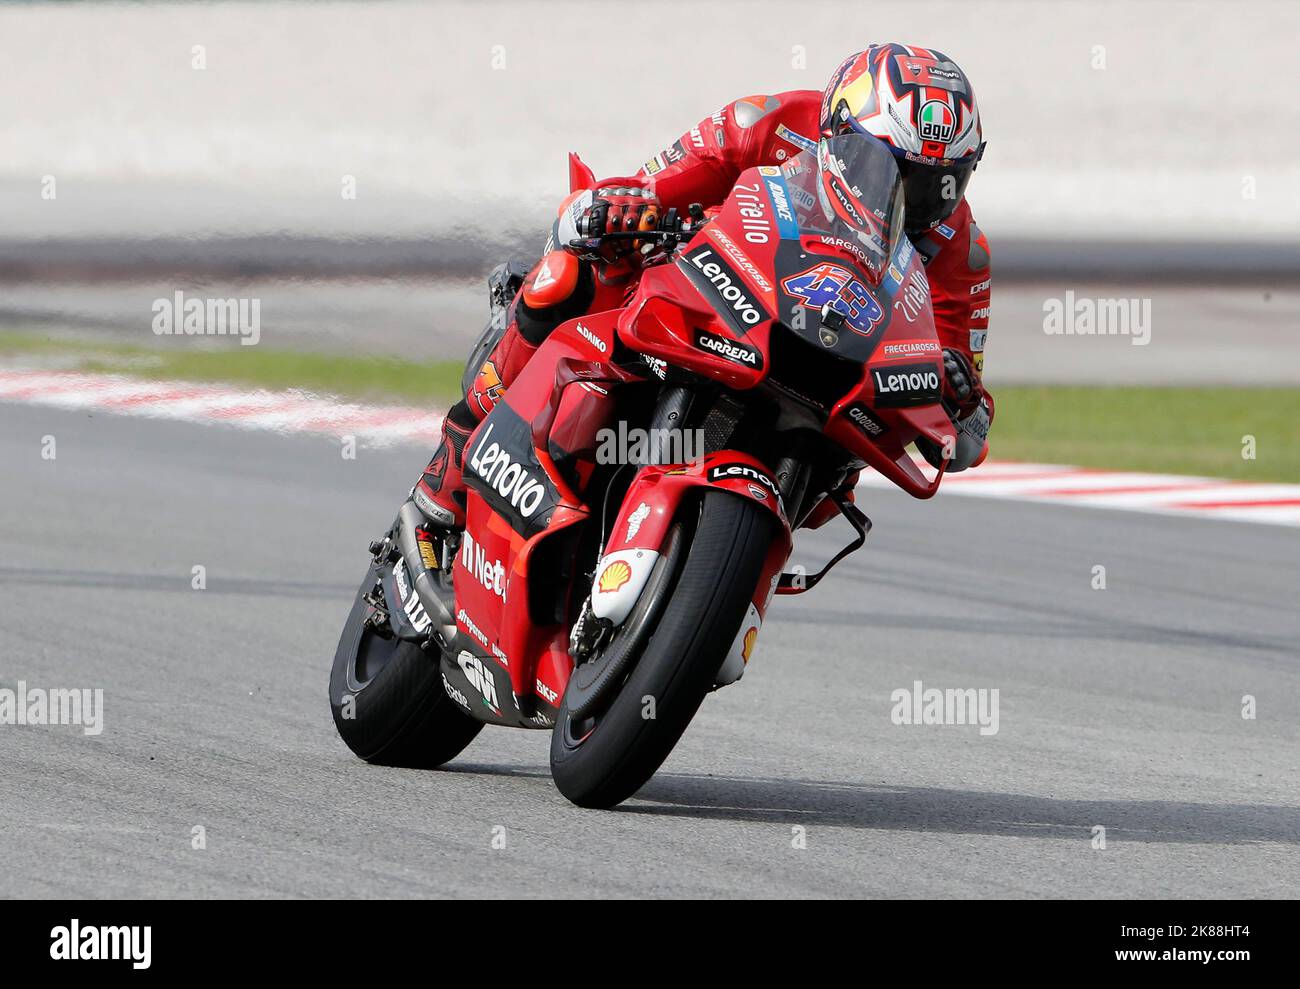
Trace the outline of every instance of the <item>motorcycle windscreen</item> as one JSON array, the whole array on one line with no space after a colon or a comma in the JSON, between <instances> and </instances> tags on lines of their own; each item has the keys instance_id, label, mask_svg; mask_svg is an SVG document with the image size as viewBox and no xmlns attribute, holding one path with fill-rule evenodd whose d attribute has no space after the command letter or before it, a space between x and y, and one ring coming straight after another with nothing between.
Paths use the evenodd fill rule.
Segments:
<instances>
[{"instance_id":1,"label":"motorcycle windscreen","mask_svg":"<svg viewBox=\"0 0 1300 989\"><path fill-rule=\"evenodd\" d=\"M782 299L783 322L795 333L842 359L866 362L890 320L891 307L915 252L904 233L904 196L895 159L879 141L864 135L848 134L821 141L815 150L803 152L767 179L775 201L788 206L775 266ZM823 320L828 309L839 315Z\"/></svg>"}]
</instances>

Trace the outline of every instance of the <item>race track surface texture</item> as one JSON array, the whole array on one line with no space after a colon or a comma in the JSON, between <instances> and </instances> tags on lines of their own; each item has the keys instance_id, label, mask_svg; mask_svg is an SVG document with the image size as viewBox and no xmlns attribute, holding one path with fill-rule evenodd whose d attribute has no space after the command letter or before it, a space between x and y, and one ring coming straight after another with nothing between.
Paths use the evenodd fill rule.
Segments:
<instances>
[{"instance_id":1,"label":"race track surface texture","mask_svg":"<svg viewBox=\"0 0 1300 989\"><path fill-rule=\"evenodd\" d=\"M637 895L987 897L1294 896L1300 883L1300 687L1296 599L1300 533L1239 524L969 499L917 503L896 492L862 493L876 527L866 546L812 593L774 605L745 680L711 697L667 764L637 797L612 813L571 808L548 780L546 733L488 729L443 772L372 768L352 758L335 734L325 697L330 655L365 561L365 542L384 528L426 454L409 446L342 457L336 441L0 405L0 686L103 687L104 732L87 738L78 727L0 726L0 896L288 897ZM983 738L974 727L893 725L891 692L920 680L926 687L999 688L999 733ZM836 548L839 529L802 539L795 560L813 569ZM207 589L191 589L193 566L206 567ZM193 827L205 828L206 849L191 849ZM1257 718L1242 719L1243 696L1255 698ZM1093 567L1106 567L1106 589L1093 589ZM40 457L45 436L55 437L55 460ZM1105 827L1106 848L1094 848L1094 826Z\"/></svg>"}]
</instances>

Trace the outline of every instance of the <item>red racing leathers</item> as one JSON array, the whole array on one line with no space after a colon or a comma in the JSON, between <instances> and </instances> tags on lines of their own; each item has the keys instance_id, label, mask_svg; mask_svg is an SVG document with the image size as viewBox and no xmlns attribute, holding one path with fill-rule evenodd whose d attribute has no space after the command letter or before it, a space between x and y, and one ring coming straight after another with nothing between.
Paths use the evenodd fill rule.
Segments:
<instances>
[{"instance_id":1,"label":"red racing leathers","mask_svg":"<svg viewBox=\"0 0 1300 989\"><path fill-rule=\"evenodd\" d=\"M465 399L450 410L444 424L445 440L413 493L419 506L436 521L452 513L456 524L463 524L463 486L459 466L465 439L535 351L549 331L567 319L621 305L639 271L633 258L595 266L557 249L554 233L546 255L525 278L508 329L479 371ZM635 184L654 193L664 209L676 208L683 216L691 203L701 203L705 208L721 205L744 169L760 165L778 165L799 152L814 147L820 134L822 92L802 90L740 99L699 122L666 149L647 161L633 178L607 180L592 187ZM990 301L989 247L964 198L947 219L913 240L924 261L941 345L964 356L978 378L982 371ZM964 406L972 407L982 391L978 386ZM559 230L573 196L561 208ZM430 512L429 499L443 512Z\"/></svg>"}]
</instances>

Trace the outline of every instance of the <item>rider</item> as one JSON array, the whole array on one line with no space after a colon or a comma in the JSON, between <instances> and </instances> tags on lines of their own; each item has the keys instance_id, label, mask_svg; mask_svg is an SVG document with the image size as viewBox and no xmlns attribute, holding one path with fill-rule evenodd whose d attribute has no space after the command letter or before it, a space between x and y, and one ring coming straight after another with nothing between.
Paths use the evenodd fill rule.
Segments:
<instances>
[{"instance_id":1,"label":"rider","mask_svg":"<svg viewBox=\"0 0 1300 989\"><path fill-rule=\"evenodd\" d=\"M958 430L982 434L992 417L992 402L981 383L990 298L989 247L963 195L984 148L974 93L964 72L944 54L931 49L892 43L871 46L843 61L823 92L803 90L740 99L699 122L671 146L647 161L634 177L608 179L571 195L561 206L543 257L524 278L503 336L482 361L465 396L443 418L443 439L410 496L435 526L458 529L464 525L463 453L468 437L551 331L565 320L620 305L639 272L639 256L630 239L609 242L601 262L586 261L563 249L573 238L654 227L669 208L685 216L690 205L720 206L744 169L776 164L816 145L817 137L859 132L881 140L895 156L904 185L906 230L925 263L937 330L944 352L944 395ZM978 452L959 442L948 472L970 467ZM918 441L921 451L937 468L946 454L936 446Z\"/></svg>"}]
</instances>

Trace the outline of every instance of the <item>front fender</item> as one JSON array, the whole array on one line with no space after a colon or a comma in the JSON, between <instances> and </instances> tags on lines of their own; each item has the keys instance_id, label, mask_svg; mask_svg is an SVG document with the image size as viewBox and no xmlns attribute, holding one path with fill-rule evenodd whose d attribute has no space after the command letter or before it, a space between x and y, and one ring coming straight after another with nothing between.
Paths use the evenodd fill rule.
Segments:
<instances>
[{"instance_id":1,"label":"front fender","mask_svg":"<svg viewBox=\"0 0 1300 989\"><path fill-rule=\"evenodd\" d=\"M779 554L782 563L788 554L792 533L773 474L762 462L748 454L733 449L706 454L702 459L683 464L642 466L631 483L602 554L592 591L592 613L619 625L633 608L660 554L670 526L685 498L703 488L721 489L761 505L775 516L782 529L784 551Z\"/></svg>"}]
</instances>

